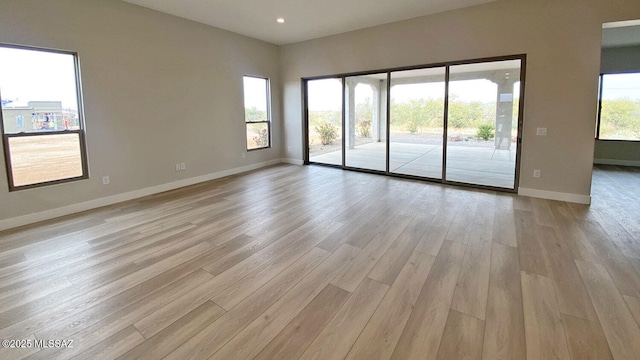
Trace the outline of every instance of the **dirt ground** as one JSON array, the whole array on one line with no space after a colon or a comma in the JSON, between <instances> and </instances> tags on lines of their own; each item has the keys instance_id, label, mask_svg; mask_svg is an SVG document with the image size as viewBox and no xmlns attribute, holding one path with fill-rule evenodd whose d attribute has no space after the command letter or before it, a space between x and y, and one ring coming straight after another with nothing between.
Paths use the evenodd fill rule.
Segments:
<instances>
[{"instance_id":1,"label":"dirt ground","mask_svg":"<svg viewBox=\"0 0 640 360\"><path fill-rule=\"evenodd\" d=\"M13 172L14 185L18 186L63 179L82 176L82 164L78 134L62 134L53 136L31 136L15 138L10 138L11 160Z\"/></svg>"}]
</instances>

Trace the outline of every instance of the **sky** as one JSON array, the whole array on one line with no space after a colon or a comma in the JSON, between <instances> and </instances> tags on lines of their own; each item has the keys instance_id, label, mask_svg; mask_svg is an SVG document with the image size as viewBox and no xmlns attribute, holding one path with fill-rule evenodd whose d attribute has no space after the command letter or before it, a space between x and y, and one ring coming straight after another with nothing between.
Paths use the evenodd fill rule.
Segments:
<instances>
[{"instance_id":1,"label":"sky","mask_svg":"<svg viewBox=\"0 0 640 360\"><path fill-rule=\"evenodd\" d=\"M313 111L332 110L337 111L341 111L341 81L338 79L323 79L323 80L308 81L309 97L309 109ZM450 84L450 93L453 94L466 101L478 101L484 103L496 102L497 85L487 80L477 80L453 81ZM444 82L437 83L407 84L392 86L391 95L395 102L403 102L413 99L425 98L444 99ZM356 103L364 102L366 97L372 97L372 91L370 86L359 84L356 88ZM514 85L515 98L519 98L519 82Z\"/></svg>"},{"instance_id":2,"label":"sky","mask_svg":"<svg viewBox=\"0 0 640 360\"><path fill-rule=\"evenodd\" d=\"M622 99L626 98L631 100L640 101L640 73L633 74L604 74L602 99L607 100Z\"/></svg>"},{"instance_id":3,"label":"sky","mask_svg":"<svg viewBox=\"0 0 640 360\"><path fill-rule=\"evenodd\" d=\"M75 80L75 64L73 55L29 50L0 47L0 95L3 100L11 100L25 106L30 101L61 101L63 108L77 109L76 85Z\"/></svg>"}]
</instances>

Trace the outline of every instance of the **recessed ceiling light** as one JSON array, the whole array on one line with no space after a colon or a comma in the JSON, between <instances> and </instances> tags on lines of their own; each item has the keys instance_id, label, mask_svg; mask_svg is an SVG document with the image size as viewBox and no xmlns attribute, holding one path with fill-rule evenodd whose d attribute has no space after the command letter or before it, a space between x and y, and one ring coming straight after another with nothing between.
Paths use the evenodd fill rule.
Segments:
<instances>
[{"instance_id":1,"label":"recessed ceiling light","mask_svg":"<svg viewBox=\"0 0 640 360\"><path fill-rule=\"evenodd\" d=\"M276 21L279 23L283 23L286 21L282 18L278 18Z\"/></svg>"}]
</instances>

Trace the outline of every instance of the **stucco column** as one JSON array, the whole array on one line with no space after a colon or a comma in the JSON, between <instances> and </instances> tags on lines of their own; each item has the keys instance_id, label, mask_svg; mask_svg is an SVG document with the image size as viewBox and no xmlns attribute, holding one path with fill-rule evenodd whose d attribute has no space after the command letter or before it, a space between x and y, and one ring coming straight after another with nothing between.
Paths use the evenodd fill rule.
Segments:
<instances>
[{"instance_id":1,"label":"stucco column","mask_svg":"<svg viewBox=\"0 0 640 360\"><path fill-rule=\"evenodd\" d=\"M355 109L356 111L355 102L355 89L357 82L352 79L346 78L345 105L345 116L347 135L346 139L347 145L349 149L353 149L355 146Z\"/></svg>"},{"instance_id":2,"label":"stucco column","mask_svg":"<svg viewBox=\"0 0 640 360\"><path fill-rule=\"evenodd\" d=\"M493 80L498 85L496 103L495 143L495 149L510 149L511 145L511 138L513 115L513 109L514 95L513 90L515 74L509 74L508 72L499 76L502 78Z\"/></svg>"}]
</instances>

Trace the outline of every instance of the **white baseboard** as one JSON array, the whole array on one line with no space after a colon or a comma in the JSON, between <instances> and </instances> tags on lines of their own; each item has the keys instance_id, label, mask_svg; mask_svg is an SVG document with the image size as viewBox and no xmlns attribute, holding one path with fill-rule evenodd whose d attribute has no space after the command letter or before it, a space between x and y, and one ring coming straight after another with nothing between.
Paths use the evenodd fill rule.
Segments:
<instances>
[{"instance_id":1,"label":"white baseboard","mask_svg":"<svg viewBox=\"0 0 640 360\"><path fill-rule=\"evenodd\" d=\"M302 165L304 164L303 160L294 159L288 158L283 158L279 160L283 163L286 163L296 165Z\"/></svg>"},{"instance_id":2,"label":"white baseboard","mask_svg":"<svg viewBox=\"0 0 640 360\"><path fill-rule=\"evenodd\" d=\"M561 201L583 204L587 204L587 205L591 203L591 196L587 195L583 195L567 193L556 192L525 188L520 187L518 190L518 194L520 195L538 198Z\"/></svg>"},{"instance_id":3,"label":"white baseboard","mask_svg":"<svg viewBox=\"0 0 640 360\"><path fill-rule=\"evenodd\" d=\"M611 159L595 158L594 160L594 164L611 165L627 166L640 167L640 161L634 160L625 160Z\"/></svg>"},{"instance_id":4,"label":"white baseboard","mask_svg":"<svg viewBox=\"0 0 640 360\"><path fill-rule=\"evenodd\" d=\"M205 175L150 187L125 193L92 200L36 213L0 220L0 231L72 214L114 204L184 187L220 178L249 171L285 162L282 158L245 166L222 171Z\"/></svg>"}]
</instances>

